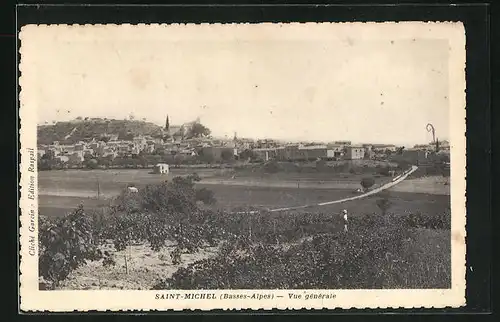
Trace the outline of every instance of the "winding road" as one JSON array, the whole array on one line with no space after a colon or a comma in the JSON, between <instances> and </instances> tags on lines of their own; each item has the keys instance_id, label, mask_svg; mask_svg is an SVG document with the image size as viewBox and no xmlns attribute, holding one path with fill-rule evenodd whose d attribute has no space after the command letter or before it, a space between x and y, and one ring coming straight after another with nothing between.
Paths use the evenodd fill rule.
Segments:
<instances>
[{"instance_id":1,"label":"winding road","mask_svg":"<svg viewBox=\"0 0 500 322\"><path fill-rule=\"evenodd\" d=\"M398 184L407 178L411 174L419 168L416 166L411 166L413 167L395 180L385 184L368 192L352 197L331 201L314 204L305 205L273 209L268 209L269 212L275 212L302 209L313 207L323 206L345 202L364 198L373 195L390 188ZM250 211L248 212L238 212L235 214L244 213L256 213L260 211Z\"/></svg>"}]
</instances>

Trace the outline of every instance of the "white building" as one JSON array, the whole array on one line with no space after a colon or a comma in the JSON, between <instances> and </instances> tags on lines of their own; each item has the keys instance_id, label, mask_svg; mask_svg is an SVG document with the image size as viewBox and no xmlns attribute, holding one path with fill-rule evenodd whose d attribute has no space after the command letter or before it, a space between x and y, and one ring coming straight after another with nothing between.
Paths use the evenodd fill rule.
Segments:
<instances>
[{"instance_id":1,"label":"white building","mask_svg":"<svg viewBox=\"0 0 500 322\"><path fill-rule=\"evenodd\" d=\"M168 174L169 172L169 164L159 163L155 165L154 169L154 173L161 174Z\"/></svg>"}]
</instances>

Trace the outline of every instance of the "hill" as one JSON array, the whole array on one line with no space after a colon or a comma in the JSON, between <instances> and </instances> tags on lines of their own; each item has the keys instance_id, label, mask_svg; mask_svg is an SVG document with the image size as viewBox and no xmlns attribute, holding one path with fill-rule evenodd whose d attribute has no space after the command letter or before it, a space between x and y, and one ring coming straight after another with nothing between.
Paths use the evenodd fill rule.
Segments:
<instances>
[{"instance_id":1,"label":"hill","mask_svg":"<svg viewBox=\"0 0 500 322\"><path fill-rule=\"evenodd\" d=\"M154 123L136 120L120 120L93 118L92 119L76 120L56 123L51 125L39 125L37 129L38 144L50 144L55 141L67 143L73 143L86 140L93 138L99 138L104 136L113 134L118 135L123 138L129 135L150 135L152 136L161 135L162 128Z\"/></svg>"}]
</instances>

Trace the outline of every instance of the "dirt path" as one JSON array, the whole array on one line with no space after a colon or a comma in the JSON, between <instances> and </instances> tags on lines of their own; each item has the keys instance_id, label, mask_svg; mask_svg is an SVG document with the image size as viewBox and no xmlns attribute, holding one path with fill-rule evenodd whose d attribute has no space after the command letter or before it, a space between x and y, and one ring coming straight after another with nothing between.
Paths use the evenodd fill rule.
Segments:
<instances>
[{"instance_id":1,"label":"dirt path","mask_svg":"<svg viewBox=\"0 0 500 322\"><path fill-rule=\"evenodd\" d=\"M352 197L340 199L338 200L325 202L314 204L298 206L281 208L267 210L270 212L288 211L291 210L303 209L312 207L323 206L345 202L359 199L364 198L368 196L373 195L390 188L398 184L407 178L411 174L419 168L416 166L412 166L412 169L407 172L395 180L385 184L366 193ZM250 213L254 213L259 211L250 211Z\"/></svg>"}]
</instances>

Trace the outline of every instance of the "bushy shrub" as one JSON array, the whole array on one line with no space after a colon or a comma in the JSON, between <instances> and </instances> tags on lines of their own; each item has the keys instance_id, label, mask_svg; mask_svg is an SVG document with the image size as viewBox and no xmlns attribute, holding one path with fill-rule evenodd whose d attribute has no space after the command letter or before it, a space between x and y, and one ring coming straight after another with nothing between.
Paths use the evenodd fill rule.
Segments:
<instances>
[{"instance_id":1,"label":"bushy shrub","mask_svg":"<svg viewBox=\"0 0 500 322\"><path fill-rule=\"evenodd\" d=\"M425 267L418 264L420 255L414 254L409 250L414 239L414 228L427 228L438 229L446 226L439 215L434 219L418 214L413 217L391 214L387 214L383 217L378 214L354 216L350 219L348 233L342 230L343 223L339 218L324 214L293 214L293 219L279 221L280 225L274 226L273 221L277 219L278 214L249 214L238 216L217 217L218 224L230 231L221 247L217 257L199 261L178 270L171 278L161 279L153 289L285 289L392 288L418 288L422 286L419 281L423 279L427 280L426 287L449 287L450 279L449 265L444 258ZM252 220L256 223L250 235L248 226ZM273 239L277 236L282 237L283 245L279 244ZM419 225L415 224L407 218L418 218Z\"/></svg>"},{"instance_id":2,"label":"bushy shrub","mask_svg":"<svg viewBox=\"0 0 500 322\"><path fill-rule=\"evenodd\" d=\"M141 242L148 242L153 250L157 251L162 248L167 240L178 242L174 254L179 254L183 252L195 252L205 243L215 245L218 239L222 238L224 232L215 228L215 220L214 213L209 210L200 209L197 204L197 200L208 204L216 202L213 192L207 189L196 189L195 184L201 178L196 174L185 177L175 177L171 182L145 186L136 193L131 193L124 191L122 195L116 199L111 213L108 217L108 222L105 234L107 238L112 239L117 250L121 250L134 243Z\"/></svg>"},{"instance_id":3,"label":"bushy shrub","mask_svg":"<svg viewBox=\"0 0 500 322\"><path fill-rule=\"evenodd\" d=\"M411 214L404 217L407 225L412 228L422 228L438 230L451 229L451 216L449 212L445 212L438 215L429 215L421 213Z\"/></svg>"},{"instance_id":4,"label":"bushy shrub","mask_svg":"<svg viewBox=\"0 0 500 322\"><path fill-rule=\"evenodd\" d=\"M411 274L411 266L407 260L406 253L402 251L404 244L409 237L408 232L397 227L387 227L382 232L372 227L359 227L359 230L347 233L317 235L311 240L285 248L277 247L267 244L253 244L241 238L226 242L218 257L200 261L178 270L171 278L164 279L155 284L154 289L315 289L364 288L368 289L385 288L414 288L420 285L411 285L404 277ZM440 280L443 288L448 281Z\"/></svg>"},{"instance_id":5,"label":"bushy shrub","mask_svg":"<svg viewBox=\"0 0 500 322\"><path fill-rule=\"evenodd\" d=\"M216 203L215 195L213 191L210 190L205 188L201 188L196 190L196 200L201 201L205 204L210 205Z\"/></svg>"},{"instance_id":6,"label":"bushy shrub","mask_svg":"<svg viewBox=\"0 0 500 322\"><path fill-rule=\"evenodd\" d=\"M363 188L364 189L368 189L374 185L375 183L375 181L373 177L366 177L362 179L360 183Z\"/></svg>"},{"instance_id":7,"label":"bushy shrub","mask_svg":"<svg viewBox=\"0 0 500 322\"><path fill-rule=\"evenodd\" d=\"M87 262L87 260L97 260L106 256L98 248L97 240L93 234L92 221L91 217L85 213L81 205L76 210L61 218L51 221L39 215L39 276L55 285L67 278L70 272Z\"/></svg>"},{"instance_id":8,"label":"bushy shrub","mask_svg":"<svg viewBox=\"0 0 500 322\"><path fill-rule=\"evenodd\" d=\"M385 166L378 169L378 173L381 175L385 176L389 176L390 174L390 167Z\"/></svg>"},{"instance_id":9,"label":"bushy shrub","mask_svg":"<svg viewBox=\"0 0 500 322\"><path fill-rule=\"evenodd\" d=\"M273 161L266 162L263 167L264 172L267 173L276 173L280 171L280 167L277 162L273 160Z\"/></svg>"},{"instance_id":10,"label":"bushy shrub","mask_svg":"<svg viewBox=\"0 0 500 322\"><path fill-rule=\"evenodd\" d=\"M378 199L377 199L376 203L378 208L380 209L382 215L386 215L388 211L391 206L391 202L387 197L383 197Z\"/></svg>"}]
</instances>

